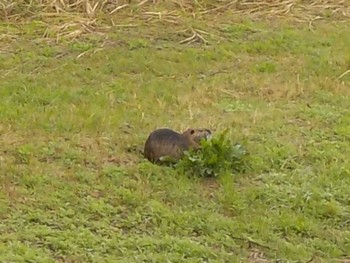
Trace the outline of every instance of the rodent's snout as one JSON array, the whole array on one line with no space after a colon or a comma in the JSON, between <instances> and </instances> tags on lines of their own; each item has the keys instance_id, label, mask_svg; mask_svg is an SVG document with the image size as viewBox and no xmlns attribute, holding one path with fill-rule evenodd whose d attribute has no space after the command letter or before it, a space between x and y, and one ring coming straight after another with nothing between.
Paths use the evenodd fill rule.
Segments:
<instances>
[{"instance_id":1,"label":"rodent's snout","mask_svg":"<svg viewBox=\"0 0 350 263\"><path fill-rule=\"evenodd\" d=\"M212 138L212 134L210 130L207 130L207 133L205 137L208 141L209 140Z\"/></svg>"}]
</instances>

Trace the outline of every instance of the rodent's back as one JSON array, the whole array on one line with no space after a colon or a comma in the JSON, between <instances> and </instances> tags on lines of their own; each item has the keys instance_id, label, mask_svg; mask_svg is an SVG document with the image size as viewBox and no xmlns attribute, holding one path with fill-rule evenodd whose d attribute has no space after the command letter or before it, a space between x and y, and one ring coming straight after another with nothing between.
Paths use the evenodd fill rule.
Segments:
<instances>
[{"instance_id":1,"label":"rodent's back","mask_svg":"<svg viewBox=\"0 0 350 263\"><path fill-rule=\"evenodd\" d=\"M164 128L156 130L151 133L146 141L144 149L144 154L147 159L152 162L157 162L163 156L168 156L174 159L178 159L182 156L184 152L190 148L198 149L200 146L200 138L207 138L211 136L211 132L207 129L189 129L182 133L178 133L170 129Z\"/></svg>"},{"instance_id":2,"label":"rodent's back","mask_svg":"<svg viewBox=\"0 0 350 263\"><path fill-rule=\"evenodd\" d=\"M170 129L164 128L156 130L151 133L146 141L144 149L144 154L147 159L153 162L158 161L160 157L164 156L168 156L172 157L176 159L180 157L183 151L188 149L190 145L189 141L188 141L187 137Z\"/></svg>"}]
</instances>

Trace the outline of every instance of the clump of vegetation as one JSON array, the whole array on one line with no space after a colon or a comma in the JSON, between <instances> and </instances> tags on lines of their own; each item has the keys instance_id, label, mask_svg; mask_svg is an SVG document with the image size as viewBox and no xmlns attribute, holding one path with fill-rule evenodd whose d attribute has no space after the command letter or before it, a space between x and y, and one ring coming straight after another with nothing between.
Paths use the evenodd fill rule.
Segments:
<instances>
[{"instance_id":1,"label":"clump of vegetation","mask_svg":"<svg viewBox=\"0 0 350 263\"><path fill-rule=\"evenodd\" d=\"M177 165L176 167L182 171L190 172L201 177L216 177L224 173L230 172L228 173L243 172L247 167L247 152L241 144L234 144L231 140L227 138L227 134L228 130L227 130L215 136L209 140L201 140L201 149L197 151L192 150L186 151L184 156Z\"/></svg>"}]
</instances>

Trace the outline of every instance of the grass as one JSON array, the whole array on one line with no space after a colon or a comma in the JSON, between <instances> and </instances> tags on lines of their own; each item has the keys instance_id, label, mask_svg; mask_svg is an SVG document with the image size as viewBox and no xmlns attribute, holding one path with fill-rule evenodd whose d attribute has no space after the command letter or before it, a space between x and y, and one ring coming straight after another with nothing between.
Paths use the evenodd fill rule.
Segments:
<instances>
[{"instance_id":1,"label":"grass","mask_svg":"<svg viewBox=\"0 0 350 263\"><path fill-rule=\"evenodd\" d=\"M184 38L191 36L178 33L181 28L164 24L155 24L112 30L103 35L88 35L73 41L54 42L42 40L43 24L36 22L25 24L19 28L4 22L0 26L8 37L2 38L0 80L0 262L277 262L349 262L350 240L350 208L348 189L350 182L350 125L349 74L341 75L349 69L350 57L349 27L344 23L334 20L315 22L311 31L308 25L291 23L283 19L269 21L235 17L234 23L227 17L210 16L213 25L201 20L195 21L196 28L207 31L207 46L200 43L179 44ZM251 168L244 173L224 174L215 179L188 177L169 167L159 167L146 161L141 153L146 138L153 129L165 126L181 131L189 127L207 127L217 133L228 128L228 138L244 144L250 155Z\"/></svg>"}]
</instances>

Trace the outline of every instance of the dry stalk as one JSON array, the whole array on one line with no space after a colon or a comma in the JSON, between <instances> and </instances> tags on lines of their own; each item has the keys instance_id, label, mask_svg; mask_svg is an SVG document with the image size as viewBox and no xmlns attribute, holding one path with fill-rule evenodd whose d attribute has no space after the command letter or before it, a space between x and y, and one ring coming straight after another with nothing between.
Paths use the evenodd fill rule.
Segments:
<instances>
[{"instance_id":1,"label":"dry stalk","mask_svg":"<svg viewBox=\"0 0 350 263\"><path fill-rule=\"evenodd\" d=\"M339 76L338 77L337 79L340 79L346 75L350 73L350 69L346 71Z\"/></svg>"},{"instance_id":2,"label":"dry stalk","mask_svg":"<svg viewBox=\"0 0 350 263\"><path fill-rule=\"evenodd\" d=\"M130 5L128 4L123 4L125 5L118 6L112 10L109 14L110 15L111 15L117 12L117 11L122 9Z\"/></svg>"},{"instance_id":3,"label":"dry stalk","mask_svg":"<svg viewBox=\"0 0 350 263\"><path fill-rule=\"evenodd\" d=\"M141 1L141 2L137 4L137 6L141 6L150 1L148 0L145 0Z\"/></svg>"},{"instance_id":4,"label":"dry stalk","mask_svg":"<svg viewBox=\"0 0 350 263\"><path fill-rule=\"evenodd\" d=\"M193 33L192 36L189 37L179 42L181 44L189 44L198 41L198 40L205 44L209 43L208 42L203 36L198 33L198 32L202 32L200 33L209 35L208 34L207 32L201 30L197 30L191 29L192 33Z\"/></svg>"},{"instance_id":5,"label":"dry stalk","mask_svg":"<svg viewBox=\"0 0 350 263\"><path fill-rule=\"evenodd\" d=\"M212 9L206 10L199 13L204 14L205 14L218 11L222 9L228 8L233 5L237 3L237 0L233 1L227 4L220 6L217 7Z\"/></svg>"}]
</instances>

